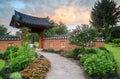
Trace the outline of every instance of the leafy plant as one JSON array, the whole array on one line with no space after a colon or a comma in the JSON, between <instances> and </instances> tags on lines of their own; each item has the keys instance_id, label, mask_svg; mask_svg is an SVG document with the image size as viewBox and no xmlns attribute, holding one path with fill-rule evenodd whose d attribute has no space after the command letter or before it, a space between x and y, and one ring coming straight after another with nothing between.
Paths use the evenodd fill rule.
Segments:
<instances>
[{"instance_id":1,"label":"leafy plant","mask_svg":"<svg viewBox=\"0 0 120 79\"><path fill-rule=\"evenodd\" d=\"M61 56L68 57L69 58L73 58L74 57L73 52L72 50L67 50L62 52L61 51Z\"/></svg>"},{"instance_id":2,"label":"leafy plant","mask_svg":"<svg viewBox=\"0 0 120 79\"><path fill-rule=\"evenodd\" d=\"M4 54L9 55L10 53L14 53L18 51L19 48L16 46L9 46L4 53Z\"/></svg>"},{"instance_id":3,"label":"leafy plant","mask_svg":"<svg viewBox=\"0 0 120 79\"><path fill-rule=\"evenodd\" d=\"M27 45L25 47L21 47L16 54L18 56L16 56L11 59L10 60L9 67L13 70L11 71L15 71L13 72L21 70L23 69L27 66L32 62L33 62L33 61L35 58L35 54L33 49L29 47L31 46Z\"/></svg>"},{"instance_id":4,"label":"leafy plant","mask_svg":"<svg viewBox=\"0 0 120 79\"><path fill-rule=\"evenodd\" d=\"M1 60L0 61L0 70L4 68L5 64L5 61Z\"/></svg>"},{"instance_id":5,"label":"leafy plant","mask_svg":"<svg viewBox=\"0 0 120 79\"><path fill-rule=\"evenodd\" d=\"M48 47L47 52L54 52L54 49L53 48L49 48Z\"/></svg>"},{"instance_id":6,"label":"leafy plant","mask_svg":"<svg viewBox=\"0 0 120 79\"><path fill-rule=\"evenodd\" d=\"M21 73L19 72L15 72L10 74L10 79L23 79Z\"/></svg>"},{"instance_id":7,"label":"leafy plant","mask_svg":"<svg viewBox=\"0 0 120 79\"><path fill-rule=\"evenodd\" d=\"M107 50L105 53L105 50L101 50L101 52L99 49L99 53L94 54L90 55L83 56L80 61L82 64L83 62L84 68L88 73L89 75L96 76L103 76L107 74L108 73L115 73L116 67L117 67L113 56L111 52L110 54Z\"/></svg>"},{"instance_id":8,"label":"leafy plant","mask_svg":"<svg viewBox=\"0 0 120 79\"><path fill-rule=\"evenodd\" d=\"M95 54L96 53L96 49L92 48L88 48L87 50L86 48L86 53L89 54Z\"/></svg>"},{"instance_id":9,"label":"leafy plant","mask_svg":"<svg viewBox=\"0 0 120 79\"><path fill-rule=\"evenodd\" d=\"M120 38L115 38L117 39L113 39L112 41L115 45L116 43L116 46L120 46Z\"/></svg>"},{"instance_id":10,"label":"leafy plant","mask_svg":"<svg viewBox=\"0 0 120 79\"><path fill-rule=\"evenodd\" d=\"M82 47L93 47L95 45L96 37L97 37L97 30L93 28L88 26L88 25L82 25L81 27L79 26L71 32L70 37L69 39L71 44L74 44L78 46L82 46ZM81 28L82 27L82 28Z\"/></svg>"}]
</instances>

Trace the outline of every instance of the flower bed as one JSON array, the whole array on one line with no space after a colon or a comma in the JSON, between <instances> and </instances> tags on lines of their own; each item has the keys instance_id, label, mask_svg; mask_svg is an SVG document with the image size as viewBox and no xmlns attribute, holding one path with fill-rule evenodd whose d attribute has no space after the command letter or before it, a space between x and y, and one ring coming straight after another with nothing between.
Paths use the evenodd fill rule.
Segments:
<instances>
[{"instance_id":1,"label":"flower bed","mask_svg":"<svg viewBox=\"0 0 120 79\"><path fill-rule=\"evenodd\" d=\"M46 74L50 67L50 62L45 58L36 58L38 59L34 59L36 60L28 66L23 70L21 72L23 75L25 79L44 79L46 76Z\"/></svg>"}]
</instances>

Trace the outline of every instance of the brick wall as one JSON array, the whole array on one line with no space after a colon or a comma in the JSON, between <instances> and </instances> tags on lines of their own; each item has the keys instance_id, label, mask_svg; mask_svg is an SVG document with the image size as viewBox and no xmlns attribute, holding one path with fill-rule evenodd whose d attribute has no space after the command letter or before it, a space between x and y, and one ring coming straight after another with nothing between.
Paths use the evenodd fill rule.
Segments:
<instances>
[{"instance_id":1,"label":"brick wall","mask_svg":"<svg viewBox=\"0 0 120 79\"><path fill-rule=\"evenodd\" d=\"M68 40L67 38L62 38L60 39L44 39L43 42L43 47L44 49L51 48L55 49L56 50L69 50L77 46L73 45L71 45ZM53 42L53 46L49 44L52 42ZM64 41L64 45L65 46L61 45Z\"/></svg>"},{"instance_id":2,"label":"brick wall","mask_svg":"<svg viewBox=\"0 0 120 79\"><path fill-rule=\"evenodd\" d=\"M74 48L78 46L73 45L72 46L67 38L62 38L60 39L43 39L43 47L44 49L51 48L52 48L56 50L69 50ZM104 46L104 42L96 42L95 48L97 48L101 46ZM65 43L63 47L61 44L63 41ZM53 45L50 44L53 42Z\"/></svg>"},{"instance_id":3,"label":"brick wall","mask_svg":"<svg viewBox=\"0 0 120 79\"><path fill-rule=\"evenodd\" d=\"M5 51L8 46L11 45L17 46L21 46L21 44L20 40L15 40L17 41L0 41L0 51Z\"/></svg>"}]
</instances>

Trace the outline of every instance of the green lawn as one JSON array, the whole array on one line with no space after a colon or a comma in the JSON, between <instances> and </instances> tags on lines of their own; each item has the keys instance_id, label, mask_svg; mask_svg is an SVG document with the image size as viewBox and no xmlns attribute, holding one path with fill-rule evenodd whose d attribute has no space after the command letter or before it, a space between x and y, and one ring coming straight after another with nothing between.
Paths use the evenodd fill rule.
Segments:
<instances>
[{"instance_id":1,"label":"green lawn","mask_svg":"<svg viewBox=\"0 0 120 79\"><path fill-rule=\"evenodd\" d=\"M0 70L4 67L5 63L3 60L0 60Z\"/></svg>"},{"instance_id":2,"label":"green lawn","mask_svg":"<svg viewBox=\"0 0 120 79\"><path fill-rule=\"evenodd\" d=\"M113 44L106 44L105 47L112 52L113 52L115 58L119 68L120 68L120 47L114 47Z\"/></svg>"}]
</instances>

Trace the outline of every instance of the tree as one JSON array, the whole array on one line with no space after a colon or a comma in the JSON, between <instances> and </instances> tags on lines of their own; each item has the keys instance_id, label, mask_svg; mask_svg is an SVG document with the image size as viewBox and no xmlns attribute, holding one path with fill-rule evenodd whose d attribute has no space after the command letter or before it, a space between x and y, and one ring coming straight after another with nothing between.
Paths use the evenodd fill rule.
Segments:
<instances>
[{"instance_id":1,"label":"tree","mask_svg":"<svg viewBox=\"0 0 120 79\"><path fill-rule=\"evenodd\" d=\"M0 27L0 35L9 35L11 33L9 32L8 32L7 28L5 28L2 24Z\"/></svg>"},{"instance_id":2,"label":"tree","mask_svg":"<svg viewBox=\"0 0 120 79\"><path fill-rule=\"evenodd\" d=\"M95 30L94 28L90 27L88 25L82 25L81 27L79 26L77 28L73 30L71 34L69 39L71 43L71 44L74 44L78 46L82 46L82 47L88 46L88 47L93 47L94 46L94 43L96 41L96 37L97 37L97 30ZM83 27L84 26L84 27ZM81 28L82 27L82 28Z\"/></svg>"},{"instance_id":3,"label":"tree","mask_svg":"<svg viewBox=\"0 0 120 79\"><path fill-rule=\"evenodd\" d=\"M117 3L113 0L102 0L100 1L98 0L95 4L93 8L92 7L91 16L91 21L90 21L92 25L98 29L99 33L101 33L101 35L105 37L105 38L109 36L110 34L110 28L117 24L118 20L119 22L120 14L120 4L117 8Z\"/></svg>"},{"instance_id":4,"label":"tree","mask_svg":"<svg viewBox=\"0 0 120 79\"><path fill-rule=\"evenodd\" d=\"M24 46L28 45L30 40L29 39L29 38L31 34L28 32L31 30L26 27L22 27L21 29L20 27L20 31L23 33L21 34L22 38L21 42L22 46Z\"/></svg>"},{"instance_id":5,"label":"tree","mask_svg":"<svg viewBox=\"0 0 120 79\"><path fill-rule=\"evenodd\" d=\"M58 35L67 34L68 33L67 26L61 22L59 24L55 23L54 23L52 28L48 29L43 32L43 36L49 36Z\"/></svg>"},{"instance_id":6,"label":"tree","mask_svg":"<svg viewBox=\"0 0 120 79\"><path fill-rule=\"evenodd\" d=\"M22 32L18 31L14 34L17 36L21 36L21 33Z\"/></svg>"}]
</instances>

